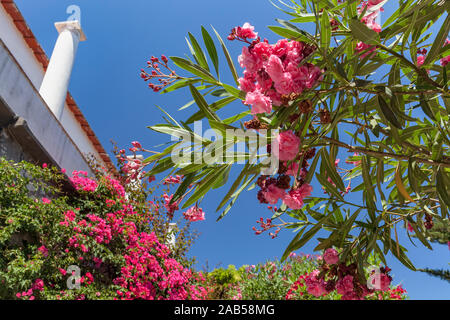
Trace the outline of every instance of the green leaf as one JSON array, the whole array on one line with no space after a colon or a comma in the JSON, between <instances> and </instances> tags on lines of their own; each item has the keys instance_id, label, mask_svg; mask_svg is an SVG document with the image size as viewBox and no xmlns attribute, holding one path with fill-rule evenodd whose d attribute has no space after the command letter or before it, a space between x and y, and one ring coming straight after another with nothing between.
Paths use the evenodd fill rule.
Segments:
<instances>
[{"instance_id":1,"label":"green leaf","mask_svg":"<svg viewBox=\"0 0 450 320\"><path fill-rule=\"evenodd\" d=\"M168 93L187 86L190 84L194 84L200 81L199 79L184 79L176 82L170 86L161 91L161 94Z\"/></svg>"},{"instance_id":2,"label":"green leaf","mask_svg":"<svg viewBox=\"0 0 450 320\"><path fill-rule=\"evenodd\" d=\"M378 95L378 105L380 109L381 112L390 123L396 127L400 129L402 128L401 124L397 118L395 114L385 100L381 95Z\"/></svg>"},{"instance_id":3,"label":"green leaf","mask_svg":"<svg viewBox=\"0 0 450 320\"><path fill-rule=\"evenodd\" d=\"M406 255L404 251L406 250L400 245L398 245L399 252L398 253L396 248L391 248L391 251L394 256L404 265L411 270L416 271L416 269L410 260ZM391 239L391 242L395 243L396 241L393 239Z\"/></svg>"},{"instance_id":4,"label":"green leaf","mask_svg":"<svg viewBox=\"0 0 450 320\"><path fill-rule=\"evenodd\" d=\"M362 157L361 162L362 174L363 180L365 187L365 191L367 192L366 203L367 201L367 206L372 209L376 209L375 200L376 202L376 197L371 177L369 170L369 163L368 158L366 155ZM369 213L370 215L370 210ZM374 218L373 216L372 219Z\"/></svg>"},{"instance_id":5,"label":"green leaf","mask_svg":"<svg viewBox=\"0 0 450 320\"><path fill-rule=\"evenodd\" d=\"M195 75L196 75L205 80L214 83L218 82L217 81L211 73L203 68L183 58L177 57L170 57L170 58L177 66L190 72Z\"/></svg>"},{"instance_id":6,"label":"green leaf","mask_svg":"<svg viewBox=\"0 0 450 320\"><path fill-rule=\"evenodd\" d=\"M203 39L207 50L215 69L218 76L219 76L219 60L216 48L214 42L212 38L206 29L203 26L201 27Z\"/></svg>"},{"instance_id":7,"label":"green leaf","mask_svg":"<svg viewBox=\"0 0 450 320\"><path fill-rule=\"evenodd\" d=\"M209 67L207 62L206 57L202 49L194 36L189 32L188 34L193 46L194 54L201 67L209 71Z\"/></svg>"},{"instance_id":8,"label":"green leaf","mask_svg":"<svg viewBox=\"0 0 450 320\"><path fill-rule=\"evenodd\" d=\"M285 38L291 39L292 40L296 40L304 37L299 33L293 30L285 28L278 26L268 26L269 29L275 33Z\"/></svg>"},{"instance_id":9,"label":"green leaf","mask_svg":"<svg viewBox=\"0 0 450 320\"><path fill-rule=\"evenodd\" d=\"M429 63L433 62L439 58L439 52L444 45L449 33L450 29L450 15L447 15L446 19L445 19L439 32L435 39L434 38L433 44L430 50L426 56L424 63L424 65L428 65Z\"/></svg>"},{"instance_id":10,"label":"green leaf","mask_svg":"<svg viewBox=\"0 0 450 320\"><path fill-rule=\"evenodd\" d=\"M215 120L220 122L220 120L218 116L213 112L204 98L193 85L189 85L191 93L198 106L202 111L208 119L210 119Z\"/></svg>"},{"instance_id":11,"label":"green leaf","mask_svg":"<svg viewBox=\"0 0 450 320\"><path fill-rule=\"evenodd\" d=\"M329 16L327 11L325 9L322 14L321 21L321 46L324 50L327 54L331 39L331 28Z\"/></svg>"},{"instance_id":12,"label":"green leaf","mask_svg":"<svg viewBox=\"0 0 450 320\"><path fill-rule=\"evenodd\" d=\"M344 199L337 189L332 184L327 181L327 179L320 174L318 173L316 173L316 177L320 184L325 188L327 192L335 196L338 200L343 201L344 201Z\"/></svg>"},{"instance_id":13,"label":"green leaf","mask_svg":"<svg viewBox=\"0 0 450 320\"><path fill-rule=\"evenodd\" d=\"M257 175L254 175L248 179L232 196L232 198L230 202L222 213L218 218L217 221L219 221L224 217L225 217L236 201L242 191L253 181L256 176Z\"/></svg>"},{"instance_id":14,"label":"green leaf","mask_svg":"<svg viewBox=\"0 0 450 320\"><path fill-rule=\"evenodd\" d=\"M186 191L189 186L194 182L197 172L193 172L184 176L183 180L179 187L177 189L172 198L170 203L173 203L182 197Z\"/></svg>"},{"instance_id":15,"label":"green leaf","mask_svg":"<svg viewBox=\"0 0 450 320\"><path fill-rule=\"evenodd\" d=\"M222 121L225 124L230 124L240 120L245 117L251 114L251 111L249 110L247 110L231 117L227 118Z\"/></svg>"},{"instance_id":16,"label":"green leaf","mask_svg":"<svg viewBox=\"0 0 450 320\"><path fill-rule=\"evenodd\" d=\"M229 68L232 74L235 81L236 85L239 85L238 79L238 75L232 59L226 46L224 42L217 31L212 27L220 43L227 61Z\"/></svg>"},{"instance_id":17,"label":"green leaf","mask_svg":"<svg viewBox=\"0 0 450 320\"><path fill-rule=\"evenodd\" d=\"M341 177L340 176L337 172L333 160L335 160L336 159L331 159L330 156L325 148L322 148L320 152L322 153L322 157L321 158L326 170L327 174L331 179L337 186L341 191L345 191L345 187Z\"/></svg>"},{"instance_id":18,"label":"green leaf","mask_svg":"<svg viewBox=\"0 0 450 320\"><path fill-rule=\"evenodd\" d=\"M427 116L433 120L437 120L436 119L432 111L428 102L425 98L424 95L421 95L420 98L420 105L422 109Z\"/></svg>"},{"instance_id":19,"label":"green leaf","mask_svg":"<svg viewBox=\"0 0 450 320\"><path fill-rule=\"evenodd\" d=\"M222 84L223 88L229 93L235 97L239 99L244 100L246 99L246 94L245 92L238 89L232 86L226 84Z\"/></svg>"},{"instance_id":20,"label":"green leaf","mask_svg":"<svg viewBox=\"0 0 450 320\"><path fill-rule=\"evenodd\" d=\"M357 39L367 44L378 44L379 42L379 37L378 33L371 29L366 26L365 24L360 21L356 19L352 19L349 24L351 31L352 35Z\"/></svg>"},{"instance_id":21,"label":"green leaf","mask_svg":"<svg viewBox=\"0 0 450 320\"><path fill-rule=\"evenodd\" d=\"M196 188L195 191L189 199L183 204L182 208L184 209L193 204L208 191L212 188L217 181L217 180L221 178L224 172L227 168L230 165L223 165L219 167L221 168L216 169L212 169L208 175L202 180Z\"/></svg>"},{"instance_id":22,"label":"green leaf","mask_svg":"<svg viewBox=\"0 0 450 320\"><path fill-rule=\"evenodd\" d=\"M439 167L436 176L436 189L440 197L447 207L450 207L450 191L449 182L447 178L446 180L445 171L440 167Z\"/></svg>"},{"instance_id":23,"label":"green leaf","mask_svg":"<svg viewBox=\"0 0 450 320\"><path fill-rule=\"evenodd\" d=\"M237 178L233 183L229 190L217 207L216 211L219 211L230 199L232 195L236 190L240 184L244 177L246 177L248 171L249 163L246 163L243 169Z\"/></svg>"},{"instance_id":24,"label":"green leaf","mask_svg":"<svg viewBox=\"0 0 450 320\"><path fill-rule=\"evenodd\" d=\"M288 256L291 252L299 249L305 245L322 227L322 225L328 218L328 216L325 216L304 234L301 238L296 236L291 242L288 246L283 255L281 259L282 262L286 260Z\"/></svg>"},{"instance_id":25,"label":"green leaf","mask_svg":"<svg viewBox=\"0 0 450 320\"><path fill-rule=\"evenodd\" d=\"M314 14L310 13L301 13L300 12L299 17L289 20L294 23L300 23L315 22L316 20L316 18Z\"/></svg>"},{"instance_id":26,"label":"green leaf","mask_svg":"<svg viewBox=\"0 0 450 320\"><path fill-rule=\"evenodd\" d=\"M210 104L210 110L215 111L219 110L232 102L236 100L236 98L234 97L227 97ZM198 112L194 114L187 120L186 119L186 124L190 124L196 121L203 119L205 115L202 110L199 110Z\"/></svg>"}]
</instances>

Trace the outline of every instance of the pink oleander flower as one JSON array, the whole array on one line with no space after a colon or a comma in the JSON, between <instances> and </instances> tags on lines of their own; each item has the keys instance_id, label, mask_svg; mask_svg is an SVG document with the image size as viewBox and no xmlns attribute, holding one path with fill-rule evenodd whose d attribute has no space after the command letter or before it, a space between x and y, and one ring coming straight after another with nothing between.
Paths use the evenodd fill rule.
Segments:
<instances>
[{"instance_id":1,"label":"pink oleander flower","mask_svg":"<svg viewBox=\"0 0 450 320\"><path fill-rule=\"evenodd\" d=\"M315 270L309 274L306 278L305 281L307 288L307 292L310 294L316 296L314 297L319 297L327 294L326 285L325 281L323 279L319 279L316 277L320 274L318 270Z\"/></svg>"},{"instance_id":2,"label":"pink oleander flower","mask_svg":"<svg viewBox=\"0 0 450 320\"><path fill-rule=\"evenodd\" d=\"M288 194L287 193L283 199L283 202L291 209L295 210L300 209L302 208L304 203L303 200L306 197L310 196L312 191L312 186L306 183L304 183L301 187L291 190Z\"/></svg>"},{"instance_id":3,"label":"pink oleander flower","mask_svg":"<svg viewBox=\"0 0 450 320\"><path fill-rule=\"evenodd\" d=\"M353 276L349 275L348 275L343 278L339 280L336 284L336 290L338 294L344 295L348 293L353 292L354 288L353 281Z\"/></svg>"},{"instance_id":4,"label":"pink oleander flower","mask_svg":"<svg viewBox=\"0 0 450 320\"><path fill-rule=\"evenodd\" d=\"M363 299L359 297L356 293L352 292L347 292L346 294L342 295L341 300L361 300Z\"/></svg>"},{"instance_id":5,"label":"pink oleander flower","mask_svg":"<svg viewBox=\"0 0 450 320\"><path fill-rule=\"evenodd\" d=\"M279 188L273 184L270 184L263 192L264 197L266 201L270 204L275 204L277 203L279 199L283 199L284 198L286 193L285 192L283 189Z\"/></svg>"},{"instance_id":6,"label":"pink oleander flower","mask_svg":"<svg viewBox=\"0 0 450 320\"><path fill-rule=\"evenodd\" d=\"M423 65L425 61L425 56L423 55L419 55L417 58L417 66L419 66L419 67Z\"/></svg>"},{"instance_id":7,"label":"pink oleander flower","mask_svg":"<svg viewBox=\"0 0 450 320\"><path fill-rule=\"evenodd\" d=\"M292 160L296 157L299 152L299 149L301 141L300 138L295 135L292 130L288 130L280 133L277 137L276 141L278 145L278 150L273 150L278 158L282 161L288 161Z\"/></svg>"},{"instance_id":8,"label":"pink oleander flower","mask_svg":"<svg viewBox=\"0 0 450 320\"><path fill-rule=\"evenodd\" d=\"M251 92L255 91L256 87L254 82L255 82L254 76L253 78L248 72L244 72L244 77L238 79L239 85L239 89L245 92Z\"/></svg>"},{"instance_id":9,"label":"pink oleander flower","mask_svg":"<svg viewBox=\"0 0 450 320\"><path fill-rule=\"evenodd\" d=\"M252 54L249 50L248 47L243 47L242 52L242 54L238 57L238 61L241 67L247 69L245 70L251 73L256 73L263 65L261 59Z\"/></svg>"},{"instance_id":10,"label":"pink oleander flower","mask_svg":"<svg viewBox=\"0 0 450 320\"><path fill-rule=\"evenodd\" d=\"M45 198L42 198L42 202L45 204L50 204L51 202L51 200L47 198L43 197Z\"/></svg>"},{"instance_id":11,"label":"pink oleander flower","mask_svg":"<svg viewBox=\"0 0 450 320\"><path fill-rule=\"evenodd\" d=\"M257 33L254 32L254 26L250 25L247 21L242 27L239 27L235 28L236 32L236 35L241 38L254 39L258 38L257 37Z\"/></svg>"},{"instance_id":12,"label":"pink oleander flower","mask_svg":"<svg viewBox=\"0 0 450 320\"><path fill-rule=\"evenodd\" d=\"M246 96L246 100L244 102L245 104L250 105L252 106L251 113L251 114L270 113L272 110L272 106L271 99L260 92L259 91L256 91L252 92L248 92Z\"/></svg>"},{"instance_id":13,"label":"pink oleander flower","mask_svg":"<svg viewBox=\"0 0 450 320\"><path fill-rule=\"evenodd\" d=\"M323 258L327 264L332 264L330 265L337 264L339 260L339 256L338 252L334 249L333 248L330 248L326 249L323 255Z\"/></svg>"},{"instance_id":14,"label":"pink oleander flower","mask_svg":"<svg viewBox=\"0 0 450 320\"><path fill-rule=\"evenodd\" d=\"M282 61L279 57L275 55L271 55L269 59L268 60L266 67L265 65L265 70L267 73L275 83L278 83L282 81L285 73Z\"/></svg>"},{"instance_id":15,"label":"pink oleander flower","mask_svg":"<svg viewBox=\"0 0 450 320\"><path fill-rule=\"evenodd\" d=\"M445 57L444 56L441 60L440 58L440 62L441 66L446 66L450 61L450 55L449 55ZM448 39L446 39L446 41L444 45L445 46L449 45L450 44L450 40Z\"/></svg>"},{"instance_id":16,"label":"pink oleander flower","mask_svg":"<svg viewBox=\"0 0 450 320\"><path fill-rule=\"evenodd\" d=\"M380 291L387 291L389 288L391 281L391 280L386 274L382 273L378 274L372 278L372 285L376 286L375 287L375 290Z\"/></svg>"},{"instance_id":17,"label":"pink oleander flower","mask_svg":"<svg viewBox=\"0 0 450 320\"><path fill-rule=\"evenodd\" d=\"M204 211L200 208L196 206L194 206L190 208L185 212L183 214L186 220L193 222L197 221L201 221L205 220L205 215Z\"/></svg>"}]
</instances>

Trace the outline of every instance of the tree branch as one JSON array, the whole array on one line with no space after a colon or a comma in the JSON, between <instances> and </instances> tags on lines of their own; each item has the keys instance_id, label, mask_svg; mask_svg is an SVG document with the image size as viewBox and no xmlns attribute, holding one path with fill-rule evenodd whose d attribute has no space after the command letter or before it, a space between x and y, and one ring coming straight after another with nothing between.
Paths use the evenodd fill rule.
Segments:
<instances>
[{"instance_id":1,"label":"tree branch","mask_svg":"<svg viewBox=\"0 0 450 320\"><path fill-rule=\"evenodd\" d=\"M322 139L329 143L348 149L350 151L363 153L369 155L376 157L386 157L399 160L406 160L413 159L417 162L433 166L441 166L445 167L450 168L450 162L444 161L436 161L420 158L410 156L406 155L383 152L373 150L362 147L354 146L349 145L345 143L328 137L322 137ZM314 136L318 136L316 133Z\"/></svg>"}]
</instances>

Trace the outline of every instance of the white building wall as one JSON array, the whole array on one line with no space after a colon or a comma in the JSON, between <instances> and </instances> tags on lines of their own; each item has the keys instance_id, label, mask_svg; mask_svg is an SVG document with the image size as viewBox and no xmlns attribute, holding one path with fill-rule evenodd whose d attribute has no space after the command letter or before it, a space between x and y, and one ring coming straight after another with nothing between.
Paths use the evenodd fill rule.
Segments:
<instances>
[{"instance_id":1,"label":"white building wall","mask_svg":"<svg viewBox=\"0 0 450 320\"><path fill-rule=\"evenodd\" d=\"M24 39L21 32L16 28L12 19L1 4L0 6L0 37L8 48L14 55L15 58L31 81L35 88L39 89L40 87L45 73L41 64L36 59L33 53Z\"/></svg>"},{"instance_id":2,"label":"white building wall","mask_svg":"<svg viewBox=\"0 0 450 320\"><path fill-rule=\"evenodd\" d=\"M45 72L41 63L36 58L24 39L22 34L16 27L14 22L1 4L0 7L0 37L13 55L35 88L39 91ZM93 154L101 164L104 164L96 149L69 108L66 102L64 108L61 120L61 124L82 153L87 154ZM56 42L59 33L54 29L52 21L48 21L48 25L54 32ZM74 66L76 69L76 61Z\"/></svg>"}]
</instances>

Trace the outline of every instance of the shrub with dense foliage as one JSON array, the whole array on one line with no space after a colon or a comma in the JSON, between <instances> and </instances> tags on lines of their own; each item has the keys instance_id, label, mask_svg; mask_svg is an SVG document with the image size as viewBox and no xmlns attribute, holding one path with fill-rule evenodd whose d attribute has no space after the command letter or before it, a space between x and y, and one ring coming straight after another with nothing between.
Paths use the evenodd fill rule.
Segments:
<instances>
[{"instance_id":1,"label":"shrub with dense foliage","mask_svg":"<svg viewBox=\"0 0 450 320\"><path fill-rule=\"evenodd\" d=\"M98 178L89 178L86 172L74 172L69 181L54 168L40 168L28 163L11 163L0 157L0 299L140 299L203 299L208 292L200 283L204 280L202 275L183 266L165 243L148 227L153 213L148 210L136 210L121 184L111 175L103 175Z\"/></svg>"},{"instance_id":2,"label":"shrub with dense foliage","mask_svg":"<svg viewBox=\"0 0 450 320\"><path fill-rule=\"evenodd\" d=\"M243 191L259 188L257 198L260 203L270 204L269 216L260 218L261 230L255 230L257 234L270 230L274 238L282 228L294 229L296 233L282 256L283 260L310 241L321 231L323 235L314 250L338 249L336 265L342 264L351 271L335 274L336 268L319 271L334 281L354 281L353 291L347 294L363 298L367 292L365 271L369 258L373 253L386 265L386 255L391 254L407 267L416 270L399 238L399 232L412 233L427 248L432 249L426 235L436 222L448 224L450 201L450 127L449 123L450 105L448 66L450 59L450 26L450 1L432 0L415 0L399 1L393 12L383 12L383 26L378 18L388 0L363 0L351 1L331 0L279 2L290 21L278 19L280 26L269 26L270 30L283 38L271 44L248 23L233 28L227 39L243 46L240 57L231 56L223 39L215 29L218 47L206 28L201 29L204 46L190 32L187 41L192 57L152 57L140 75L155 92L167 93L188 88L193 100L181 109L194 104L198 107L185 122L177 120L164 109L166 123L150 126L153 130L177 138L163 151L147 158L143 164L153 166L148 175L169 171L186 177L169 202L178 204L184 199L183 208L202 200L209 191L225 185L236 162L243 160L245 164L218 205L219 220L227 214ZM230 157L225 152L246 141L246 136L227 139L227 132L244 129L260 134L264 130L275 132L265 147L268 153L257 156L277 158L278 170L262 173L261 169L268 166L248 152L238 152ZM203 120L217 133L214 139L196 132L193 122ZM220 110L236 102L238 112L225 118ZM230 72L226 73L219 66L219 48ZM173 151L183 151L182 161L177 161ZM236 59L243 71L240 77L235 66ZM206 161L201 157L209 154L215 161ZM347 195L352 191L359 200L353 200ZM202 160L188 163L186 159ZM191 139L191 148L185 146ZM318 276L311 280L321 282ZM310 24L309 33L304 26Z\"/></svg>"},{"instance_id":3,"label":"shrub with dense foliage","mask_svg":"<svg viewBox=\"0 0 450 320\"><path fill-rule=\"evenodd\" d=\"M319 273L318 269L324 262L322 256L310 255L297 255L293 252L286 261L282 262L278 260L268 261L264 264L250 265L243 266L237 270L234 266L230 266L226 269L221 268L215 270L207 275L210 286L214 291L215 296L224 299L241 300L310 300L314 299L331 300L350 299L355 297L345 296L344 282L348 286L353 287L352 282L348 283L348 278L334 290L332 286L324 286L322 290L317 284L315 277ZM407 298L406 291L400 284L396 286L391 286L384 291L373 291L364 298L371 300L403 300ZM342 272L345 266L340 266Z\"/></svg>"}]
</instances>

